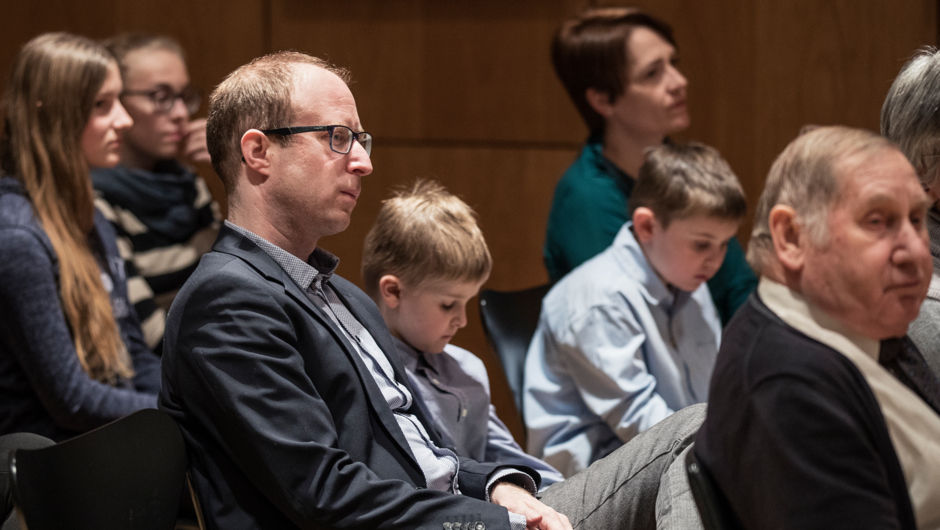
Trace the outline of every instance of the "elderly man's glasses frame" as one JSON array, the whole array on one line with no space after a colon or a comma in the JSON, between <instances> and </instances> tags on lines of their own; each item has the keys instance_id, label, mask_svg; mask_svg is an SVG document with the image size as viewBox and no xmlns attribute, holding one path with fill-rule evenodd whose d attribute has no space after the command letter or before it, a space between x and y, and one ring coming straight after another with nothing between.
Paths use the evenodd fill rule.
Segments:
<instances>
[{"instance_id":1,"label":"elderly man's glasses frame","mask_svg":"<svg viewBox=\"0 0 940 530\"><path fill-rule=\"evenodd\" d=\"M189 86L179 92L175 92L168 86L162 85L157 88L150 90L127 90L122 92L120 96L144 96L150 99L155 112L159 114L168 114L173 108L177 99L182 101L189 115L195 114L200 108L202 97L202 91L195 87Z\"/></svg>"},{"instance_id":2,"label":"elderly man's glasses frame","mask_svg":"<svg viewBox=\"0 0 940 530\"><path fill-rule=\"evenodd\" d=\"M353 140L358 141L366 151L367 155L371 156L372 143L373 139L372 135L366 131L356 132L352 131L349 127L341 125L328 125L324 126L304 126L286 127L259 131L267 135L273 134L286 136L309 132L319 132L326 131L329 133L330 145L330 149L336 153L345 155L349 153L353 144Z\"/></svg>"}]
</instances>

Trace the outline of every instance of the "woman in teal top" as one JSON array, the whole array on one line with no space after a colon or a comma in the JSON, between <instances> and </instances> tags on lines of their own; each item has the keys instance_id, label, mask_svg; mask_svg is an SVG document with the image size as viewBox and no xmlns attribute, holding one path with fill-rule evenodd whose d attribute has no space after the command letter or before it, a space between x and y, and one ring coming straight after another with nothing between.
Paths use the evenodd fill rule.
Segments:
<instances>
[{"instance_id":1,"label":"woman in teal top","mask_svg":"<svg viewBox=\"0 0 940 530\"><path fill-rule=\"evenodd\" d=\"M646 148L663 142L668 135L684 130L690 124L686 101L687 81L677 68L677 51L671 28L664 22L632 8L602 8L589 10L563 24L554 38L552 49L553 62L558 75L591 131L591 136L578 158L558 182L549 216L544 253L545 263L551 280L556 281L576 267L610 246L622 225L629 220L627 203L633 188L633 178L644 161ZM723 323L727 322L757 284L757 279L747 264L739 242L732 238L721 270L707 283Z\"/></svg>"}]
</instances>

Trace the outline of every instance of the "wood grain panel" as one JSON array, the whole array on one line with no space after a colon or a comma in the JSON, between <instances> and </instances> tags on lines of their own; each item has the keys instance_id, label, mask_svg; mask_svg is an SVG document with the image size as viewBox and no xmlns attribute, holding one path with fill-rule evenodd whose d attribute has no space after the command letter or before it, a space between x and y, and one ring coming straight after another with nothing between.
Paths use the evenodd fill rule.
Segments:
<instances>
[{"instance_id":1,"label":"wood grain panel","mask_svg":"<svg viewBox=\"0 0 940 530\"><path fill-rule=\"evenodd\" d=\"M576 150L528 150L386 146L378 144L373 153L374 173L364 179L362 192L350 227L343 233L322 239L320 245L341 257L338 273L362 287L360 271L363 241L375 218L383 200L388 197L393 187L411 183L417 176L436 179L475 208L494 261L493 273L484 288L510 290L538 285L547 282L541 250L544 239L544 229L556 180L576 156ZM488 347L480 324L475 299L470 304L467 327L456 335L454 343L475 353L484 360L491 378L493 402L516 437L521 440L523 431L498 360Z\"/></svg>"},{"instance_id":2,"label":"wood grain panel","mask_svg":"<svg viewBox=\"0 0 940 530\"><path fill-rule=\"evenodd\" d=\"M706 3L683 0L640 0L636 5L670 22L674 28L682 59L681 68L689 80L689 102L692 126L678 137L706 142L720 150L741 179L752 212L773 159L805 124L843 124L877 130L880 108L889 85L907 56L920 46L937 43L937 1L931 0L896 2L889 0L842 0L827 2L800 0L794 2L733 0ZM738 233L743 243L748 240L751 224L749 218ZM600 0L597 5L615 5L619 3Z\"/></svg>"},{"instance_id":3,"label":"wood grain panel","mask_svg":"<svg viewBox=\"0 0 940 530\"><path fill-rule=\"evenodd\" d=\"M267 52L265 39L267 32L265 13L266 0L202 0L198 2L183 0L138 0L119 3L116 20L117 26L115 32L138 31L169 35L177 39L187 53L187 61L192 83L205 92L204 104L195 117L205 117L208 95L230 72L254 58ZM227 212L223 186L210 164L198 164L196 170L206 181L213 194L220 203L224 216Z\"/></svg>"},{"instance_id":4,"label":"wood grain panel","mask_svg":"<svg viewBox=\"0 0 940 530\"><path fill-rule=\"evenodd\" d=\"M3 8L3 14L0 18L0 33L3 37L3 45L0 49L0 70L4 84L14 60L23 44L41 33L55 31L63 31L87 36L94 39L104 38L112 34L117 26L116 8L118 0L89 0L85 2L77 2L69 0L33 0L29 1L5 2Z\"/></svg>"},{"instance_id":5,"label":"wood grain panel","mask_svg":"<svg viewBox=\"0 0 940 530\"><path fill-rule=\"evenodd\" d=\"M936 43L936 2L927 0L904 2L883 0L818 2L803 0L783 4L767 0L757 1L755 28L759 36L757 54L759 59L754 78L755 93L761 102L753 119L764 126L759 136L755 153L758 165L768 168L772 160L805 124L843 124L878 131L880 107L890 85L905 60L920 46Z\"/></svg>"},{"instance_id":6,"label":"wood grain panel","mask_svg":"<svg viewBox=\"0 0 940 530\"><path fill-rule=\"evenodd\" d=\"M586 131L551 69L549 57L549 39L560 21L586 2L571 0L501 2L497 0L461 3L432 0L367 0L346 5L318 0L272 0L272 41L274 49L294 48L322 56L351 69L356 79L355 91L364 123L377 138L453 140L493 143L504 142L564 142L572 144L582 141Z\"/></svg>"}]
</instances>

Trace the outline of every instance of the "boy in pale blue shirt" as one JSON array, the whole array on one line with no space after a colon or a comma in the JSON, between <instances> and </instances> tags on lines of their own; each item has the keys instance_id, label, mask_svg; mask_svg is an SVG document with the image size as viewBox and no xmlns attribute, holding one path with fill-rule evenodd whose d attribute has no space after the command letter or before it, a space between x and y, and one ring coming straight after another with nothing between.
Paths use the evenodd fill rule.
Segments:
<instances>
[{"instance_id":1,"label":"boy in pale blue shirt","mask_svg":"<svg viewBox=\"0 0 940 530\"><path fill-rule=\"evenodd\" d=\"M362 269L366 290L376 303L395 341L396 348L411 379L446 442L452 445L458 455L484 462L494 462L531 467L541 475L541 490L564 479L557 470L526 453L516 442L491 403L489 379L483 362L469 351L449 344L455 333L467 324L466 305L478 292L490 273L492 260L471 208L436 182L420 181L385 202L365 242Z\"/></svg>"},{"instance_id":2,"label":"boy in pale blue shirt","mask_svg":"<svg viewBox=\"0 0 940 530\"><path fill-rule=\"evenodd\" d=\"M544 298L539 324L530 346L525 367L524 415L528 433L528 451L571 477L679 409L707 400L708 385L721 335L720 318L704 283L718 271L729 243L747 212L744 193L732 170L714 149L695 143L684 145L663 145L650 149L629 202L633 220L622 227L611 247L562 278Z\"/></svg>"}]
</instances>

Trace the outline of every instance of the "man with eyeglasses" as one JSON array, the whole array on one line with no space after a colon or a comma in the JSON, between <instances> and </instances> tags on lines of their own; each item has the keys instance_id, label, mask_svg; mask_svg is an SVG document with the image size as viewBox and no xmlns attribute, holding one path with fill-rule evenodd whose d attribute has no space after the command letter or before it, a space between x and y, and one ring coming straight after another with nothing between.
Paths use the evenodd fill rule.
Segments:
<instances>
[{"instance_id":1,"label":"man with eyeglasses","mask_svg":"<svg viewBox=\"0 0 940 530\"><path fill-rule=\"evenodd\" d=\"M612 527L651 528L660 476L692 437L704 415L702 409L680 411L585 472L549 488L537 499L539 474L527 467L478 462L457 456L439 431L408 379L378 308L364 292L334 273L339 259L317 246L320 238L346 230L361 190L362 179L371 173L372 136L363 130L345 70L298 52L282 52L257 59L230 74L211 96L207 129L208 148L226 189L230 213L213 248L180 291L168 315L159 406L178 422L187 445L194 485L209 528L340 528L464 530L559 530Z\"/></svg>"},{"instance_id":2,"label":"man with eyeglasses","mask_svg":"<svg viewBox=\"0 0 940 530\"><path fill-rule=\"evenodd\" d=\"M124 34L105 41L106 45L119 62L124 84L121 101L135 122L123 137L120 165L110 169L99 168L92 172L93 184L99 195L98 207L115 226L130 279L138 274L144 278L129 282L130 299L141 319L145 340L160 353L166 312L178 290L195 268L201 256L210 250L220 222L219 210L202 178L196 175L190 164L209 163L204 119L190 120L190 116L199 110L201 92L190 84L182 49L177 42L167 37L142 34Z\"/></svg>"}]
</instances>

